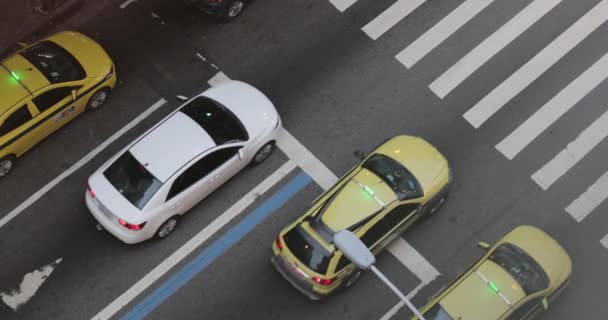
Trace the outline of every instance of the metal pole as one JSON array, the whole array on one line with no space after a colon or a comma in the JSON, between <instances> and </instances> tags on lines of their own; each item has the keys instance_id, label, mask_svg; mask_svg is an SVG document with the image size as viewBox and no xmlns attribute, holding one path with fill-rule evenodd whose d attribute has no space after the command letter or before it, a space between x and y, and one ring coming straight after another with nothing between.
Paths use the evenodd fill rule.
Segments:
<instances>
[{"instance_id":1,"label":"metal pole","mask_svg":"<svg viewBox=\"0 0 608 320\"><path fill-rule=\"evenodd\" d=\"M402 294L400 290L393 284L373 265L372 264L370 268L396 295L397 295L420 320L425 320L425 319L416 308L409 300L406 296Z\"/></svg>"}]
</instances>

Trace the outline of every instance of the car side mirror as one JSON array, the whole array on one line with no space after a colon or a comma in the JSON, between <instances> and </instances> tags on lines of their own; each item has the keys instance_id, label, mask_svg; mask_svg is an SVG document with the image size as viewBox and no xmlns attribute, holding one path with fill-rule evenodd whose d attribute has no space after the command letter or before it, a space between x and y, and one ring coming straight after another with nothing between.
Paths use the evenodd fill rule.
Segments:
<instances>
[{"instance_id":1,"label":"car side mirror","mask_svg":"<svg viewBox=\"0 0 608 320\"><path fill-rule=\"evenodd\" d=\"M490 246L488 243L480 241L480 242L477 243L477 247L481 248L482 249L487 250L491 247Z\"/></svg>"},{"instance_id":2,"label":"car side mirror","mask_svg":"<svg viewBox=\"0 0 608 320\"><path fill-rule=\"evenodd\" d=\"M245 156L245 155L242 148L241 147L238 151L238 154L239 160L244 160Z\"/></svg>"},{"instance_id":3,"label":"car side mirror","mask_svg":"<svg viewBox=\"0 0 608 320\"><path fill-rule=\"evenodd\" d=\"M28 44L23 42L18 42L16 43L20 45L20 46L24 48L28 46Z\"/></svg>"},{"instance_id":4,"label":"car side mirror","mask_svg":"<svg viewBox=\"0 0 608 320\"><path fill-rule=\"evenodd\" d=\"M176 98L179 101L185 102L186 101L190 98L187 97L182 95L177 95Z\"/></svg>"},{"instance_id":5,"label":"car side mirror","mask_svg":"<svg viewBox=\"0 0 608 320\"><path fill-rule=\"evenodd\" d=\"M365 157L366 156L362 151L356 150L353 154L358 158L361 160L363 160Z\"/></svg>"},{"instance_id":6,"label":"car side mirror","mask_svg":"<svg viewBox=\"0 0 608 320\"><path fill-rule=\"evenodd\" d=\"M75 89L71 90L71 95L73 100L76 100L77 98L77 91L78 90Z\"/></svg>"},{"instance_id":7,"label":"car side mirror","mask_svg":"<svg viewBox=\"0 0 608 320\"><path fill-rule=\"evenodd\" d=\"M546 297L542 299L542 305L545 311L546 310L548 309L548 301Z\"/></svg>"}]
</instances>

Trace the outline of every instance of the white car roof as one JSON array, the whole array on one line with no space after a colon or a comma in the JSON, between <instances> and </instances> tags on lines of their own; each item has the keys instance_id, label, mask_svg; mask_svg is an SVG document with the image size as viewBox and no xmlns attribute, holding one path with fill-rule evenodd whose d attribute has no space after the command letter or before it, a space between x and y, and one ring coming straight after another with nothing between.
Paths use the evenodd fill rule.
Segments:
<instances>
[{"instance_id":1,"label":"white car roof","mask_svg":"<svg viewBox=\"0 0 608 320\"><path fill-rule=\"evenodd\" d=\"M164 183L176 172L184 165L198 155L217 145L202 127L183 112L179 111L167 119L157 127L152 130L129 149L132 154L151 174Z\"/></svg>"}]
</instances>

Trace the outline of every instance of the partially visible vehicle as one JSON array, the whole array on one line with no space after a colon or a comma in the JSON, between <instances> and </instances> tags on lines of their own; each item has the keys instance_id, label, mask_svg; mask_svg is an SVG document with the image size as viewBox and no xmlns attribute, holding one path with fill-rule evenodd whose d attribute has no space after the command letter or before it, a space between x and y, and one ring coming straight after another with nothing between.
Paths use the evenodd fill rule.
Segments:
<instances>
[{"instance_id":1,"label":"partially visible vehicle","mask_svg":"<svg viewBox=\"0 0 608 320\"><path fill-rule=\"evenodd\" d=\"M390 139L378 147L358 165L352 169L333 186L316 199L302 216L279 232L272 246L271 262L283 277L310 299L317 300L329 295L340 288L354 286L362 272L342 254L333 244L333 235L341 230L348 229L361 239L375 255L381 253L387 245L421 218L431 216L438 212L446 201L452 177L447 160L436 148L422 138L402 135Z\"/></svg>"},{"instance_id":2,"label":"partially visible vehicle","mask_svg":"<svg viewBox=\"0 0 608 320\"><path fill-rule=\"evenodd\" d=\"M0 62L0 93L0 178L6 176L14 167L16 159L39 142L86 110L99 109L106 101L109 93L116 83L116 76L113 62L101 46L83 34L75 32L63 31L22 49Z\"/></svg>"},{"instance_id":3,"label":"partially visible vehicle","mask_svg":"<svg viewBox=\"0 0 608 320\"><path fill-rule=\"evenodd\" d=\"M184 0L186 4L190 7L196 8L210 15L219 17L227 21L232 20L241 15L244 10L248 4L250 0Z\"/></svg>"},{"instance_id":4,"label":"partially visible vehicle","mask_svg":"<svg viewBox=\"0 0 608 320\"><path fill-rule=\"evenodd\" d=\"M519 226L506 234L491 247L481 241L478 246L487 249L487 253L459 275L443 289L429 299L429 303L420 310L426 320L455 320L459 319L476 320L529 320L537 318L569 284L572 273L572 262L566 251L552 238L540 229L530 226Z\"/></svg>"},{"instance_id":5,"label":"partially visible vehicle","mask_svg":"<svg viewBox=\"0 0 608 320\"><path fill-rule=\"evenodd\" d=\"M89 178L85 200L88 208L99 223L112 234L127 244L137 243L155 237L161 239L167 237L176 228L179 217L185 213L249 164L258 164L264 161L274 150L277 135L281 128L281 120L275 108L268 98L250 85L237 81L229 81L210 89L189 100L109 160Z\"/></svg>"}]
</instances>

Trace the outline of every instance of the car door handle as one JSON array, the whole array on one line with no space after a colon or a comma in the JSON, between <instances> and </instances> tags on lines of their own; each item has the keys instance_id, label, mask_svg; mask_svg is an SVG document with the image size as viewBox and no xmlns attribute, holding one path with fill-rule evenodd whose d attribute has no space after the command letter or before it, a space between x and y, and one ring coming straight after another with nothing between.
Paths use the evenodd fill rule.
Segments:
<instances>
[{"instance_id":1,"label":"car door handle","mask_svg":"<svg viewBox=\"0 0 608 320\"><path fill-rule=\"evenodd\" d=\"M172 205L170 208L171 210L176 209L180 206L180 203L179 203Z\"/></svg>"},{"instance_id":2,"label":"car door handle","mask_svg":"<svg viewBox=\"0 0 608 320\"><path fill-rule=\"evenodd\" d=\"M213 177L210 179L210 182L216 181L215 180L219 177L217 175Z\"/></svg>"}]
</instances>

